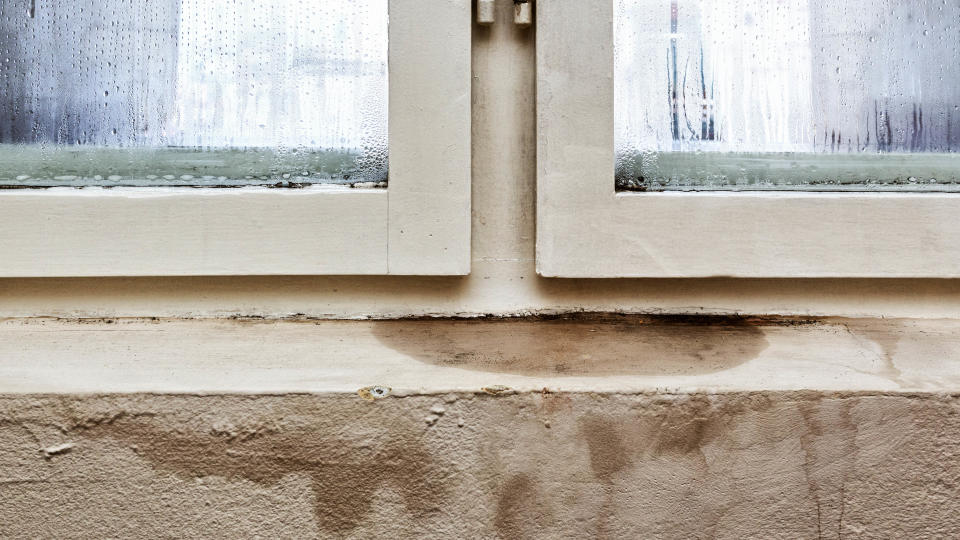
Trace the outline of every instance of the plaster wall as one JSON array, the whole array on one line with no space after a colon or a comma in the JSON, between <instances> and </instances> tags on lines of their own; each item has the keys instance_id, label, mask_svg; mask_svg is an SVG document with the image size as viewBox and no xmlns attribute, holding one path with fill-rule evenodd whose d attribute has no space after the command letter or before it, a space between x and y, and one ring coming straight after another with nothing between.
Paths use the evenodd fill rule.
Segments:
<instances>
[{"instance_id":1,"label":"plaster wall","mask_svg":"<svg viewBox=\"0 0 960 540\"><path fill-rule=\"evenodd\" d=\"M948 538L960 528L960 456L955 437L960 428L960 404L954 395L927 396L790 393L693 394L677 395L543 393L503 396L464 393L364 401L352 396L193 396L9 397L0 402L0 538L504 538Z\"/></svg>"}]
</instances>

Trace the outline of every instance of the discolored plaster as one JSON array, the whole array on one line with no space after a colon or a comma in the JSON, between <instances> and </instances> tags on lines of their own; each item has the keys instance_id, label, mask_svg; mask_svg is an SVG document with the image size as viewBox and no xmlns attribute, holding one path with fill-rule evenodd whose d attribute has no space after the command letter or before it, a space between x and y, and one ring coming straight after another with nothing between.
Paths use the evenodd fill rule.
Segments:
<instances>
[{"instance_id":1,"label":"discolored plaster","mask_svg":"<svg viewBox=\"0 0 960 540\"><path fill-rule=\"evenodd\" d=\"M547 525L552 513L546 506L540 492L545 488L537 485L537 480L527 473L519 473L505 477L499 489L493 520L493 527L499 537L505 540L518 540L535 536Z\"/></svg>"},{"instance_id":2,"label":"discolored plaster","mask_svg":"<svg viewBox=\"0 0 960 540\"><path fill-rule=\"evenodd\" d=\"M960 527L960 397L944 394L839 394L813 391L710 394L600 394L553 392L392 397L368 402L355 395L203 396L23 396L0 399L0 537L137 538L170 535L185 538L368 538L374 536L430 538L834 538L947 537ZM46 460L37 450L67 440L75 444L70 451ZM442 409L431 426L421 418Z\"/></svg>"},{"instance_id":3,"label":"discolored plaster","mask_svg":"<svg viewBox=\"0 0 960 540\"><path fill-rule=\"evenodd\" d=\"M372 334L388 347L428 364L490 372L532 376L592 376L702 374L729 369L755 358L768 347L763 327L807 323L800 319L761 319L709 316L647 316L623 314L574 314L552 317L491 318L478 325L477 320L457 320L417 319L373 321Z\"/></svg>"},{"instance_id":4,"label":"discolored plaster","mask_svg":"<svg viewBox=\"0 0 960 540\"><path fill-rule=\"evenodd\" d=\"M418 520L438 510L446 492L435 472L443 468L427 450L415 426L405 417L387 412L374 419L358 417L345 427L321 423L284 425L282 419L253 427L231 427L226 429L215 423L207 432L190 429L170 429L156 423L124 417L77 428L76 433L90 439L105 439L133 448L157 470L170 473L186 479L215 476L233 480L243 479L265 486L273 486L289 474L309 477L315 504L314 521L322 531L339 534L353 531L370 511L375 492L380 489L396 489L409 515ZM308 401L294 400L291 412L308 416L328 414L325 410Z\"/></svg>"}]
</instances>

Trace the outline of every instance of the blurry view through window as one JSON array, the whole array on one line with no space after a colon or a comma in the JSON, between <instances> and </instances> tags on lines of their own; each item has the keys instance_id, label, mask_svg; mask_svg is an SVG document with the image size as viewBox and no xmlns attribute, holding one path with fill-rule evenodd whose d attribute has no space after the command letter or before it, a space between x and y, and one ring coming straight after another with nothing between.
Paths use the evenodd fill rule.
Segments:
<instances>
[{"instance_id":1,"label":"blurry view through window","mask_svg":"<svg viewBox=\"0 0 960 540\"><path fill-rule=\"evenodd\" d=\"M617 188L638 190L705 189L902 190L960 190L960 14L960 2L941 0L615 0L615 119Z\"/></svg>"},{"instance_id":2,"label":"blurry view through window","mask_svg":"<svg viewBox=\"0 0 960 540\"><path fill-rule=\"evenodd\" d=\"M387 0L2 0L0 10L0 185L221 185L385 182L387 177Z\"/></svg>"}]
</instances>

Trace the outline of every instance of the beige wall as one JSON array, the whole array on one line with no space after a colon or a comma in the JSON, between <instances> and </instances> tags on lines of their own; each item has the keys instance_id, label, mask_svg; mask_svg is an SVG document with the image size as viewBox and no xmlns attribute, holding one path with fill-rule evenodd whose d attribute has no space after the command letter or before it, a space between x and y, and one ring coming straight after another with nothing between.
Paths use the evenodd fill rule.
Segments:
<instances>
[{"instance_id":1,"label":"beige wall","mask_svg":"<svg viewBox=\"0 0 960 540\"><path fill-rule=\"evenodd\" d=\"M679 539L950 538L960 528L960 497L956 497L960 460L954 435L960 427L960 405L955 397L922 400L903 396L787 393L703 395L530 394L509 396L453 394L365 402L353 396L176 396L0 398L0 519L0 538L458 538L474 539L565 538ZM432 413L439 418L428 425L422 418ZM51 450L46 460L38 448Z\"/></svg>"},{"instance_id":2,"label":"beige wall","mask_svg":"<svg viewBox=\"0 0 960 540\"><path fill-rule=\"evenodd\" d=\"M414 314L506 314L570 310L652 312L702 312L909 317L955 317L960 315L960 282L949 280L736 280L732 279L660 280L568 280L539 278L534 271L535 213L534 29L520 29L509 23L512 8L509 2L498 2L498 23L491 28L475 27L473 98L473 275L463 278L337 277L0 279L0 317L45 315L64 316L219 316L240 314L275 317L299 314L321 317L393 317Z\"/></svg>"}]
</instances>

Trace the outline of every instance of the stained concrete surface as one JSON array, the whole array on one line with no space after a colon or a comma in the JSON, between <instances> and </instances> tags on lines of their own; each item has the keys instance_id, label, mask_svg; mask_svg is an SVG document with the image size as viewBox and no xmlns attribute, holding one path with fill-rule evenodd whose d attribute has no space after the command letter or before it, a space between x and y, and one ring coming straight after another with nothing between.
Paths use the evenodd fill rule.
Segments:
<instances>
[{"instance_id":1,"label":"stained concrete surface","mask_svg":"<svg viewBox=\"0 0 960 540\"><path fill-rule=\"evenodd\" d=\"M956 395L798 392L703 394L605 394L540 392L496 396L466 393L364 400L355 395L211 396L9 396L0 398L0 537L12 538L720 538L944 538L960 531L960 401ZM42 450L73 445L52 455Z\"/></svg>"}]
</instances>

